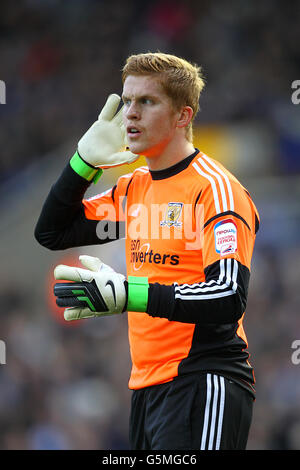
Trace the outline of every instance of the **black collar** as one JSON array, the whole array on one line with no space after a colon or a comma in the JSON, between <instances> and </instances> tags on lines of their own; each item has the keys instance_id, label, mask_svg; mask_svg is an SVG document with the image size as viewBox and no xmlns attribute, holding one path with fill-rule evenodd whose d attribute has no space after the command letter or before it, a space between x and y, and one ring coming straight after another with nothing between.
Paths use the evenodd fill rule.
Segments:
<instances>
[{"instance_id":1,"label":"black collar","mask_svg":"<svg viewBox=\"0 0 300 470\"><path fill-rule=\"evenodd\" d=\"M197 148L194 153L180 161L174 165L165 169L161 170L149 170L152 178L154 180L159 180L168 178L177 174L184 170L188 167L191 162L199 152Z\"/></svg>"}]
</instances>

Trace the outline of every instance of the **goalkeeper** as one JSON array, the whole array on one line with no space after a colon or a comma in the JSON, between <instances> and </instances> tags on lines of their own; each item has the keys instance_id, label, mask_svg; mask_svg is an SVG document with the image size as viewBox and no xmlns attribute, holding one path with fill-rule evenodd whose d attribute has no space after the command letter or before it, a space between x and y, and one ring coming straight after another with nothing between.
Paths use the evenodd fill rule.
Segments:
<instances>
[{"instance_id":1,"label":"goalkeeper","mask_svg":"<svg viewBox=\"0 0 300 470\"><path fill-rule=\"evenodd\" d=\"M53 274L58 281L54 293L67 321L127 313L132 367L129 381L132 397L129 431L131 448L148 450L179 449L246 449L255 395L255 383L253 369L249 361L248 345L243 323L247 300L251 261L259 220L257 210L247 190L221 164L194 147L192 126L199 107L199 99L204 83L199 67L173 55L158 53L131 55L123 67L123 108L119 111L120 96L113 94L109 96L97 120L80 140L76 151L49 192L35 229L35 236L40 244L53 251L89 245L101 245L119 238L125 238L127 273L126 278L103 263L100 258L80 255L81 267L58 265ZM97 183L105 169L135 161L141 154L146 158L147 165L119 178L111 189L88 199L83 197L91 183ZM156 207L164 208L154 217Z\"/></svg>"}]
</instances>

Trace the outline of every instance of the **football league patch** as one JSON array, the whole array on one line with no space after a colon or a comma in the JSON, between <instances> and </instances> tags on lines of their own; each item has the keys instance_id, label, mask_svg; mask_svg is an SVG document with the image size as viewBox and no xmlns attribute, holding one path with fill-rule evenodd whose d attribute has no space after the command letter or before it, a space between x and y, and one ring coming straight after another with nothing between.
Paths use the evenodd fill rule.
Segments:
<instances>
[{"instance_id":1,"label":"football league patch","mask_svg":"<svg viewBox=\"0 0 300 470\"><path fill-rule=\"evenodd\" d=\"M216 252L223 256L237 252L237 227L235 223L232 219L226 219L217 223L214 227L215 246Z\"/></svg>"}]
</instances>

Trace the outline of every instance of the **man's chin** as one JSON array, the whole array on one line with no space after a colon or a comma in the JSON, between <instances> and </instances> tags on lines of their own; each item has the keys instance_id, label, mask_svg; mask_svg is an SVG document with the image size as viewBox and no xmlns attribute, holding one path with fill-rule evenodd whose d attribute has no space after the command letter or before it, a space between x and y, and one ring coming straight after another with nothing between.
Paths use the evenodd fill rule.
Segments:
<instances>
[{"instance_id":1,"label":"man's chin","mask_svg":"<svg viewBox=\"0 0 300 470\"><path fill-rule=\"evenodd\" d=\"M143 156L150 159L155 158L158 156L159 156L160 152L158 148L152 147L149 148L149 147L132 143L133 144L129 144L129 150L133 153L138 155Z\"/></svg>"},{"instance_id":2,"label":"man's chin","mask_svg":"<svg viewBox=\"0 0 300 470\"><path fill-rule=\"evenodd\" d=\"M151 153L151 150L150 152L148 151L150 150L143 146L135 145L133 144L128 146L129 150L134 154L141 156L147 156L148 158L148 152ZM150 155L149 156L150 158Z\"/></svg>"}]
</instances>

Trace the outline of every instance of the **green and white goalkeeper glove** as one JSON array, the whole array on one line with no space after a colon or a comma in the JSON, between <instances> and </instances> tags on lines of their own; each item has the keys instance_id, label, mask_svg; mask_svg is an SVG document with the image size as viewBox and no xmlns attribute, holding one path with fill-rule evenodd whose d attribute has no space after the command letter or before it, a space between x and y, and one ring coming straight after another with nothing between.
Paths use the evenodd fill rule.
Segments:
<instances>
[{"instance_id":1,"label":"green and white goalkeeper glove","mask_svg":"<svg viewBox=\"0 0 300 470\"><path fill-rule=\"evenodd\" d=\"M124 275L117 273L110 267L102 262L97 258L85 255L81 255L79 258L85 269L63 265L58 265L54 271L54 277L58 280L72 281L73 282L56 283L54 287L54 293L57 298L56 302L58 306L65 307L64 314L64 318L68 321L123 313L125 309L140 312L145 312L147 307L149 283L147 278L139 277L129 276L127 281Z\"/></svg>"},{"instance_id":2,"label":"green and white goalkeeper glove","mask_svg":"<svg viewBox=\"0 0 300 470\"><path fill-rule=\"evenodd\" d=\"M83 136L78 143L78 150L72 158L70 162L71 167L81 176L90 181L95 180L95 176L100 176L102 172L100 170L134 162L140 157L126 149L126 133L122 117L122 108L117 112L118 107L121 99L117 94L110 94L98 118Z\"/></svg>"},{"instance_id":3,"label":"green and white goalkeeper glove","mask_svg":"<svg viewBox=\"0 0 300 470\"><path fill-rule=\"evenodd\" d=\"M85 255L78 257L85 269L63 265L59 265L55 268L54 273L55 279L72 281L74 282L58 283L54 285L54 293L57 297L56 304L61 307L67 307L64 312L64 317L67 321L100 316L118 314L123 312L127 302L127 297L125 285L125 277L121 274L116 273L112 268L103 263L97 258Z\"/></svg>"}]
</instances>

